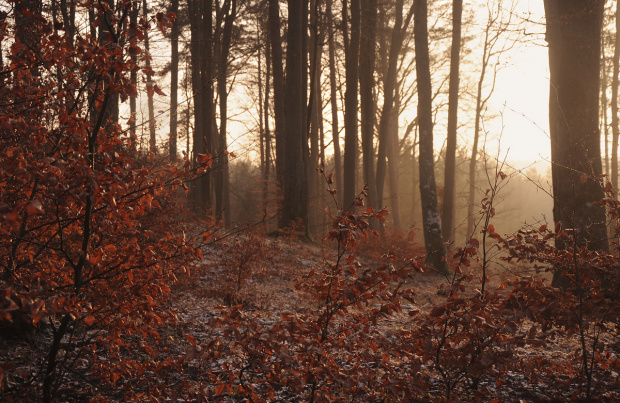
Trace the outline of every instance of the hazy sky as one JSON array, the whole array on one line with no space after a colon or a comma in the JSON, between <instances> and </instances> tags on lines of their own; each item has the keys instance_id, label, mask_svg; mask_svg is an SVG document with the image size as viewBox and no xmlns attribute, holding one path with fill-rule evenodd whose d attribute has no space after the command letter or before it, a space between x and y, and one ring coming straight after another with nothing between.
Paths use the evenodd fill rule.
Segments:
<instances>
[{"instance_id":1,"label":"hazy sky","mask_svg":"<svg viewBox=\"0 0 620 403\"><path fill-rule=\"evenodd\" d=\"M545 173L550 155L550 143L548 131L548 105L549 85L548 52L540 35L528 35L529 40L511 52L509 66L500 72L494 93L489 102L494 112L501 112L504 119L491 129L495 131L501 130L503 123L503 133L501 141L502 157L508 152L508 159L521 166L525 166L529 162L540 161L536 166L540 173ZM543 1L537 0L519 0L518 11L530 15L530 20L539 21L544 17ZM528 33L544 32L542 26L532 26L528 28Z\"/></svg>"}]
</instances>

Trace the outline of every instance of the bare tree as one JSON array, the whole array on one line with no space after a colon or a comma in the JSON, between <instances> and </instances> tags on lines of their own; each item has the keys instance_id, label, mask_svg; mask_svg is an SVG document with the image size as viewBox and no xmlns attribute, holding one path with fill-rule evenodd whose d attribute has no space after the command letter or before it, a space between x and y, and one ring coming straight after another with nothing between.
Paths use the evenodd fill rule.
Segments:
<instances>
[{"instance_id":1,"label":"bare tree","mask_svg":"<svg viewBox=\"0 0 620 403\"><path fill-rule=\"evenodd\" d=\"M497 75L501 67L501 56L514 47L518 42L518 37L514 36L508 37L514 31L518 31L513 23L515 2L511 2L510 8L506 9L502 0L495 2L487 2L488 16L484 34L483 51L481 62L481 68L477 88L473 143L469 168L469 198L467 210L467 229L466 233L467 241L472 234L475 220L474 209L476 202L476 197L479 193L476 184L479 141L482 124L482 115L487 103L494 91ZM485 91L487 75L490 71L491 77L490 88Z\"/></svg>"}]
</instances>

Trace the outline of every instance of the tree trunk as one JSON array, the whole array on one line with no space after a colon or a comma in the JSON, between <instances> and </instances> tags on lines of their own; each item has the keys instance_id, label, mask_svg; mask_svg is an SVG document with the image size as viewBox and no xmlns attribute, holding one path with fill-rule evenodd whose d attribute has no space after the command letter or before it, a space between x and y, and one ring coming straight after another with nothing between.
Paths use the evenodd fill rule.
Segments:
<instances>
[{"instance_id":1,"label":"tree trunk","mask_svg":"<svg viewBox=\"0 0 620 403\"><path fill-rule=\"evenodd\" d=\"M298 222L302 230L308 235L308 200L307 157L305 150L307 149L305 119L306 99L304 95L304 88L307 84L304 79L304 60L307 56L303 37L305 33L303 20L308 18L304 0L288 0L287 62L286 67L285 108L287 118L286 131L285 166L286 173L284 177L283 190L284 195L280 224L280 228L286 228Z\"/></svg>"},{"instance_id":2,"label":"tree trunk","mask_svg":"<svg viewBox=\"0 0 620 403\"><path fill-rule=\"evenodd\" d=\"M376 106L373 94L374 82L375 58L376 29L377 21L377 0L361 0L361 24L364 28L361 33L360 42L360 46L363 50L359 56L359 68L361 119L362 152L363 158L363 179L366 186L368 187L367 192L368 205L376 209L381 209L377 202L377 188L375 180L375 163L374 140ZM371 226L376 224L376 222L371 222Z\"/></svg>"},{"instance_id":3,"label":"tree trunk","mask_svg":"<svg viewBox=\"0 0 620 403\"><path fill-rule=\"evenodd\" d=\"M171 12L175 14L175 20L173 23L171 31L171 74L170 101L171 105L170 116L169 156L172 161L176 161L177 155L177 139L178 135L177 131L178 115L178 69L179 65L178 46L179 25L178 18L179 0L171 0Z\"/></svg>"},{"instance_id":4,"label":"tree trunk","mask_svg":"<svg viewBox=\"0 0 620 403\"><path fill-rule=\"evenodd\" d=\"M149 35L148 30L145 30L144 35L144 42L146 57L145 55L146 71L146 82L148 94L148 117L149 139L149 151L153 153L157 153L154 107L154 102L153 98L154 94L153 87L151 68L151 61L149 39ZM143 18L148 21L147 0L143 0Z\"/></svg>"},{"instance_id":5,"label":"tree trunk","mask_svg":"<svg viewBox=\"0 0 620 403\"><path fill-rule=\"evenodd\" d=\"M388 170L390 190L390 205L393 224L397 229L401 229L401 223L398 190L398 165L399 161L398 136L399 123L400 101L400 91L397 85L394 92L394 104L390 115L389 130L387 145Z\"/></svg>"},{"instance_id":6,"label":"tree trunk","mask_svg":"<svg viewBox=\"0 0 620 403\"><path fill-rule=\"evenodd\" d=\"M420 185L420 191L422 203L423 229L426 253L426 264L438 272L444 274L450 273L447 265L445 248L441 234L440 220L437 207L437 200L434 167L432 93L430 69L430 61L428 44L427 9L427 0L415 0L414 5L414 38L416 54L416 69L418 93L418 116L420 132L419 159Z\"/></svg>"},{"instance_id":7,"label":"tree trunk","mask_svg":"<svg viewBox=\"0 0 620 403\"><path fill-rule=\"evenodd\" d=\"M205 0L197 1L187 0L192 38L190 47L191 55L192 85L194 105L193 159L195 166L200 166L199 155L210 154L213 112L213 97L211 52L212 46L212 0ZM211 211L211 184L209 174L205 173L192 182L192 187L190 195L194 212L201 216L209 215Z\"/></svg>"},{"instance_id":8,"label":"tree trunk","mask_svg":"<svg viewBox=\"0 0 620 403\"><path fill-rule=\"evenodd\" d=\"M554 198L554 221L560 224L565 231L573 228L576 244L594 250L607 251L609 247L607 239L604 208L593 203L603 199L603 192L599 179L602 169L600 147L600 132L598 127L601 29L605 0L544 0L547 23L546 38L549 46L550 88L550 124L553 190ZM553 284L559 286L565 284L565 279L555 274ZM557 237L555 246L562 249L566 246L563 239Z\"/></svg>"},{"instance_id":9,"label":"tree trunk","mask_svg":"<svg viewBox=\"0 0 620 403\"><path fill-rule=\"evenodd\" d=\"M309 181L310 206L312 206L309 216L311 232L314 236L317 231L322 231L318 227L320 219L323 215L320 207L321 191L322 186L317 170L319 163L321 153L320 142L320 133L322 118L321 73L322 45L324 38L323 31L320 27L320 17L319 8L320 0L311 0L310 3L311 12L310 17L310 86L311 90L308 105L308 123L307 127L310 135L310 154L308 171Z\"/></svg>"},{"instance_id":10,"label":"tree trunk","mask_svg":"<svg viewBox=\"0 0 620 403\"><path fill-rule=\"evenodd\" d=\"M285 156L286 128L285 103L284 99L285 95L284 81L283 58L280 29L279 0L269 0L269 29L271 45L272 59L274 111L275 121L276 159L276 177L281 186L283 185L285 172L284 163Z\"/></svg>"},{"instance_id":11,"label":"tree trunk","mask_svg":"<svg viewBox=\"0 0 620 403\"><path fill-rule=\"evenodd\" d=\"M232 38L232 33L233 25L237 15L237 0L227 0L224 4L222 12L224 16L224 26L219 48L217 84L218 88L220 116L220 130L218 142L217 161L218 159L215 193L215 206L216 218L223 221L227 227L230 223L229 171L227 149L227 104L228 96L227 81L228 63Z\"/></svg>"},{"instance_id":12,"label":"tree trunk","mask_svg":"<svg viewBox=\"0 0 620 403\"><path fill-rule=\"evenodd\" d=\"M613 59L613 73L611 86L612 88L611 103L612 123L612 139L611 162L611 176L612 184L618 192L618 147L620 132L618 110L618 91L619 83L620 61L620 7L617 6L616 15L616 26L615 43Z\"/></svg>"},{"instance_id":13,"label":"tree trunk","mask_svg":"<svg viewBox=\"0 0 620 403\"><path fill-rule=\"evenodd\" d=\"M387 68L384 77L384 100L379 123L379 139L377 169L376 175L377 197L379 206L383 206L383 198L387 161L390 161L390 175L396 175L396 163L398 132L398 121L399 109L396 105L398 96L397 85L398 75L397 68L405 32L411 21L413 8L411 8L403 24L403 0L398 0L396 4L395 23L392 32L387 62ZM393 215L397 198L391 197L392 202L390 207L395 224L401 220ZM396 182L397 178L391 178L390 191L393 195L398 190L392 187L392 181Z\"/></svg>"},{"instance_id":14,"label":"tree trunk","mask_svg":"<svg viewBox=\"0 0 620 403\"><path fill-rule=\"evenodd\" d=\"M335 187L338 191L336 200L341 208L343 202L342 195L344 183L343 183L342 160L340 145L340 138L338 116L337 89L336 78L335 48L334 37L337 31L334 29L329 29L333 32L328 36L329 58L330 92L330 98L332 121L332 139L334 154ZM327 0L326 13L331 25L333 23L332 4L334 0Z\"/></svg>"},{"instance_id":15,"label":"tree trunk","mask_svg":"<svg viewBox=\"0 0 620 403\"><path fill-rule=\"evenodd\" d=\"M463 0L453 0L453 25L450 66L449 99L445 170L444 174L444 192L442 218L442 235L449 245L454 242L455 187L456 185L456 156L459 86L460 51L461 45L461 27Z\"/></svg>"},{"instance_id":16,"label":"tree trunk","mask_svg":"<svg viewBox=\"0 0 620 403\"><path fill-rule=\"evenodd\" d=\"M359 0L350 0L351 14L351 27L350 31L351 35L349 43L348 36L348 21L347 0L343 2L343 32L345 47L345 53L346 59L345 64L346 74L345 111L345 141L344 160L343 209L349 209L354 205L356 197L356 174L358 159L357 153L358 131L358 91L359 69L360 23L360 5Z\"/></svg>"},{"instance_id":17,"label":"tree trunk","mask_svg":"<svg viewBox=\"0 0 620 403\"><path fill-rule=\"evenodd\" d=\"M137 151L137 143L138 141L136 131L137 108L136 97L130 95L129 103L130 107L129 133L130 139L130 151L135 155ZM138 20L138 11L137 7L132 7L129 12L130 23L129 32L130 41L135 42L136 39L135 32ZM135 85L137 90L138 85L137 76L137 69L135 68L130 71L130 81ZM133 52L131 55L132 64L137 66L137 56Z\"/></svg>"}]
</instances>

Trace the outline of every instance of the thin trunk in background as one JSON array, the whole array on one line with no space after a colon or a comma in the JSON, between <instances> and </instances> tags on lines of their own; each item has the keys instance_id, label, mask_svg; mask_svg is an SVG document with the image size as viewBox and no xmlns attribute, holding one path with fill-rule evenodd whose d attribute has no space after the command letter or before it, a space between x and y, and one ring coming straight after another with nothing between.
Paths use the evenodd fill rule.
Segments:
<instances>
[{"instance_id":1,"label":"thin trunk in background","mask_svg":"<svg viewBox=\"0 0 620 403\"><path fill-rule=\"evenodd\" d=\"M602 35L601 46L601 108L602 122L600 122L601 126L601 132L604 133L604 172L610 175L609 137L608 116L608 106L607 87L608 89L607 65L605 49L606 44L604 40L604 35ZM603 29L603 33L604 33L604 26Z\"/></svg>"},{"instance_id":2,"label":"thin trunk in background","mask_svg":"<svg viewBox=\"0 0 620 403\"><path fill-rule=\"evenodd\" d=\"M130 140L130 151L135 155L137 151L137 143L138 141L136 131L137 107L136 96L130 95L129 101L130 107L129 132ZM129 17L130 21L129 28L129 40L134 46L137 39L135 34L138 20L138 9L134 2L129 12ZM136 91L138 86L137 77L137 69L133 68L130 73L130 80L136 87ZM132 63L135 67L137 64L137 55L132 51L131 56Z\"/></svg>"},{"instance_id":3,"label":"thin trunk in background","mask_svg":"<svg viewBox=\"0 0 620 403\"><path fill-rule=\"evenodd\" d=\"M397 88L399 55L402 48L405 33L413 15L412 7L403 22L403 10L404 0L398 0L395 6L395 21L391 37L389 49L385 63L387 67L384 75L384 100L379 122L379 140L376 178L377 194L377 202L379 206L383 207L383 199L385 179L388 160L391 166L389 170L391 175L396 175L397 153L399 106L395 105L400 100ZM390 185L391 197L390 209L395 223L400 221L399 217L393 217L394 210L399 208L393 204L398 199L392 196L397 190Z\"/></svg>"},{"instance_id":4,"label":"thin trunk in background","mask_svg":"<svg viewBox=\"0 0 620 403\"><path fill-rule=\"evenodd\" d=\"M359 0L350 0L350 3L345 0L343 2L343 17L342 26L345 48L345 57L346 81L344 121L345 130L344 161L343 208L348 209L352 207L355 202L356 196L356 175L358 160L358 92L359 70L360 24L360 4ZM350 5L351 11L351 16L350 41L348 34L349 30L348 25L348 5Z\"/></svg>"},{"instance_id":5,"label":"thin trunk in background","mask_svg":"<svg viewBox=\"0 0 620 403\"><path fill-rule=\"evenodd\" d=\"M269 192L270 171L271 165L271 137L269 121L270 116L269 111L270 78L271 74L271 70L270 66L271 60L271 51L269 41L266 39L265 50L265 63L266 67L265 78L265 93L263 113L264 113L264 123L265 129L264 133L265 139L265 164L263 168L263 195L264 215L267 216L267 211Z\"/></svg>"},{"instance_id":6,"label":"thin trunk in background","mask_svg":"<svg viewBox=\"0 0 620 403\"><path fill-rule=\"evenodd\" d=\"M338 88L336 82L335 44L335 36L337 31L334 26L332 7L333 0L327 0L326 11L327 18L329 22L330 31L328 34L329 62L330 98L332 121L332 143L334 151L335 190L337 188L337 201L340 207L344 206L342 197L344 184L343 183L342 160L340 145L340 135L339 131L337 94Z\"/></svg>"},{"instance_id":7,"label":"thin trunk in background","mask_svg":"<svg viewBox=\"0 0 620 403\"><path fill-rule=\"evenodd\" d=\"M360 43L360 48L364 50L360 52L359 61L360 99L363 167L363 179L367 188L367 204L377 210L381 208L377 203L377 188L375 180L375 158L374 145L376 114L376 106L373 94L374 82L376 30L377 22L377 0L361 0L361 25L365 28L361 30ZM377 221L372 220L371 226L376 225Z\"/></svg>"},{"instance_id":8,"label":"thin trunk in background","mask_svg":"<svg viewBox=\"0 0 620 403\"><path fill-rule=\"evenodd\" d=\"M612 117L611 121L612 129L611 168L611 176L612 184L617 192L618 188L618 149L620 133L620 120L618 114L618 93L620 69L620 6L617 6L615 24L616 28L615 39L615 44L613 58L613 71L611 87L612 91L611 96L611 111Z\"/></svg>"},{"instance_id":9,"label":"thin trunk in background","mask_svg":"<svg viewBox=\"0 0 620 403\"><path fill-rule=\"evenodd\" d=\"M146 82L148 98L148 117L149 139L149 151L153 153L157 153L155 124L154 107L154 102L153 98L154 94L153 87L151 61L149 39L149 33L147 29L144 33L145 59L146 71L145 70L146 78ZM148 20L147 4L147 0L143 0L143 16L145 20Z\"/></svg>"},{"instance_id":10,"label":"thin trunk in background","mask_svg":"<svg viewBox=\"0 0 620 403\"><path fill-rule=\"evenodd\" d=\"M417 84L418 92L418 115L420 134L419 156L420 190L422 204L423 230L426 253L426 264L433 269L442 274L448 274L449 270L446 259L446 252L441 234L440 219L437 206L437 198L434 168L433 123L432 94L430 68L430 60L428 44L427 7L427 0L415 0L414 5L414 34Z\"/></svg>"},{"instance_id":11,"label":"thin trunk in background","mask_svg":"<svg viewBox=\"0 0 620 403\"><path fill-rule=\"evenodd\" d=\"M172 26L170 35L171 43L171 76L170 99L171 106L170 113L170 127L169 150L169 156L172 161L176 161L177 155L177 144L178 132L177 128L178 122L178 76L179 58L178 47L179 25L178 19L179 7L179 0L171 0L171 12L175 14L175 19Z\"/></svg>"},{"instance_id":12,"label":"thin trunk in background","mask_svg":"<svg viewBox=\"0 0 620 403\"><path fill-rule=\"evenodd\" d=\"M390 190L390 211L394 226L397 230L401 228L401 223L398 188L398 158L399 152L398 145L398 141L400 102L400 90L398 84L394 90L394 104L390 116L388 127L389 132L387 142L388 173Z\"/></svg>"},{"instance_id":13,"label":"thin trunk in background","mask_svg":"<svg viewBox=\"0 0 620 403\"><path fill-rule=\"evenodd\" d=\"M228 65L232 38L232 33L233 25L237 15L237 0L226 0L222 9L224 24L219 47L217 84L218 88L220 117L220 129L218 142L216 180L215 193L215 208L216 218L222 220L227 227L230 223L229 169L228 163L227 144L228 95L227 80Z\"/></svg>"},{"instance_id":14,"label":"thin trunk in background","mask_svg":"<svg viewBox=\"0 0 620 403\"><path fill-rule=\"evenodd\" d=\"M314 236L318 232L323 232L318 227L320 219L323 215L321 211L320 202L322 192L320 192L321 185L319 176L317 170L321 153L320 144L320 133L322 117L321 74L322 45L324 38L323 30L320 27L321 23L320 18L320 0L311 0L310 3L310 68L310 98L308 101L308 116L307 129L309 133L310 147L309 165L308 169L310 202L311 208L309 213L310 227Z\"/></svg>"},{"instance_id":15,"label":"thin trunk in background","mask_svg":"<svg viewBox=\"0 0 620 403\"><path fill-rule=\"evenodd\" d=\"M280 28L279 0L269 0L269 15L268 19L269 25L269 35L270 39L273 76L273 93L274 105L276 152L276 180L283 186L285 170L284 166L286 135L286 123L284 94L285 90L284 85L283 53L282 48Z\"/></svg>"},{"instance_id":16,"label":"thin trunk in background","mask_svg":"<svg viewBox=\"0 0 620 403\"><path fill-rule=\"evenodd\" d=\"M444 192L442 210L442 235L444 240L450 245L454 242L455 202L456 170L456 156L457 134L459 87L460 54L461 44L461 24L462 18L463 0L453 0L453 5L452 28L453 26L450 63L450 71L449 94L448 117L446 155L444 178Z\"/></svg>"}]
</instances>

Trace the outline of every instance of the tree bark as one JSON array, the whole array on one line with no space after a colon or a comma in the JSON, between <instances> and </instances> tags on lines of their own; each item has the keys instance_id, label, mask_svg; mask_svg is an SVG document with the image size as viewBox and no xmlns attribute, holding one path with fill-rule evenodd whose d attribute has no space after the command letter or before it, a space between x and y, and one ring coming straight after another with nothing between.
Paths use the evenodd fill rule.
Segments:
<instances>
[{"instance_id":1,"label":"tree bark","mask_svg":"<svg viewBox=\"0 0 620 403\"><path fill-rule=\"evenodd\" d=\"M285 169L284 167L286 134L286 123L284 94L285 90L283 63L283 56L280 29L279 0L269 0L269 28L272 57L273 83L274 112L275 120L276 160L276 178L282 187L284 180Z\"/></svg>"},{"instance_id":2,"label":"tree bark","mask_svg":"<svg viewBox=\"0 0 620 403\"><path fill-rule=\"evenodd\" d=\"M437 199L434 168L432 91L431 85L430 62L428 43L427 10L427 0L415 0L414 5L414 38L416 54L416 69L418 93L418 115L420 134L419 156L420 190L422 204L423 226L424 239L426 252L426 264L439 273L446 274L450 272L447 264L445 248L441 233L440 219L437 207Z\"/></svg>"},{"instance_id":3,"label":"tree bark","mask_svg":"<svg viewBox=\"0 0 620 403\"><path fill-rule=\"evenodd\" d=\"M343 208L348 209L354 205L356 197L356 175L358 160L358 91L359 69L360 23L360 5L359 0L350 0L351 14L350 42L348 39L348 23L347 0L343 1L343 31L346 61L345 60L346 78L345 105L345 129L344 164Z\"/></svg>"},{"instance_id":4,"label":"tree bark","mask_svg":"<svg viewBox=\"0 0 620 403\"><path fill-rule=\"evenodd\" d=\"M342 200L343 182L342 159L340 145L340 135L339 131L337 93L338 88L336 82L335 41L334 37L336 33L336 29L330 28L331 32L328 37L329 57L330 91L330 98L332 121L332 141L334 152L334 158L335 186L338 192L337 201L340 207L342 207L343 199ZM327 0L326 11L326 15L330 22L330 27L332 27L333 21L332 4L334 0Z\"/></svg>"},{"instance_id":5,"label":"tree bark","mask_svg":"<svg viewBox=\"0 0 620 403\"><path fill-rule=\"evenodd\" d=\"M361 4L361 25L365 28L361 31L360 46L363 50L359 56L359 69L361 116L362 156L363 154L363 179L366 186L368 187L367 192L368 205L376 209L381 209L377 202L377 188L375 180L375 162L374 141L376 106L373 94L374 82L375 58L376 29L377 21L377 0L360 0Z\"/></svg>"},{"instance_id":6,"label":"tree bark","mask_svg":"<svg viewBox=\"0 0 620 403\"><path fill-rule=\"evenodd\" d=\"M460 54L461 44L461 28L463 0L453 0L453 24L450 66L448 118L445 168L444 177L444 193L442 209L442 235L449 245L454 241L455 190L456 182L456 156L457 134L459 87Z\"/></svg>"},{"instance_id":7,"label":"tree bark","mask_svg":"<svg viewBox=\"0 0 620 403\"><path fill-rule=\"evenodd\" d=\"M620 61L620 7L617 7L616 14L616 25L615 44L613 58L613 73L611 86L612 88L611 103L612 123L612 139L611 162L611 174L612 184L618 192L618 147L620 132L618 110L618 91L619 83Z\"/></svg>"},{"instance_id":8,"label":"tree bark","mask_svg":"<svg viewBox=\"0 0 620 403\"><path fill-rule=\"evenodd\" d=\"M155 124L154 107L154 101L153 99L154 93L152 89L153 83L152 81L150 47L148 30L145 30L144 35L144 42L146 57L145 55L146 71L146 83L148 90L148 117L149 139L149 151L153 153L157 153ZM148 19L147 4L147 0L143 0L143 16L146 21Z\"/></svg>"},{"instance_id":9,"label":"tree bark","mask_svg":"<svg viewBox=\"0 0 620 403\"><path fill-rule=\"evenodd\" d=\"M175 20L172 25L170 38L171 40L171 74L170 101L171 105L170 116L169 158L170 156L171 161L176 161L177 155L177 143L178 133L177 129L178 123L178 69L179 65L178 46L179 24L178 20L179 8L179 0L171 0L171 12L175 14Z\"/></svg>"},{"instance_id":10,"label":"tree bark","mask_svg":"<svg viewBox=\"0 0 620 403\"><path fill-rule=\"evenodd\" d=\"M220 123L217 156L217 169L215 195L215 212L217 220L223 220L225 227L230 224L229 165L228 167L227 142L227 125L228 113L227 106L228 95L227 80L228 64L232 38L232 33L233 25L237 15L237 0L226 0L223 7L224 24L219 47L217 84L219 99Z\"/></svg>"},{"instance_id":11,"label":"tree bark","mask_svg":"<svg viewBox=\"0 0 620 403\"><path fill-rule=\"evenodd\" d=\"M413 15L413 8L411 8L403 23L403 0L398 0L395 6L395 23L392 32L387 60L387 67L384 77L384 99L379 124L379 139L376 180L378 205L383 206L383 198L385 178L388 159L390 164L389 170L390 174L396 176L398 127L399 103L397 86L398 76L398 61L405 33ZM397 178L390 177L391 207L392 217L396 226L400 226L400 218L394 215L394 210L398 209L397 204L396 188L391 186L396 182Z\"/></svg>"},{"instance_id":12,"label":"tree bark","mask_svg":"<svg viewBox=\"0 0 620 403\"><path fill-rule=\"evenodd\" d=\"M544 0L547 23L546 38L549 46L550 88L550 124L553 190L554 198L554 221L565 230L574 230L576 245L587 247L592 250L607 251L609 247L606 231L604 208L593 203L603 198L603 192L599 179L602 169L600 146L599 115L599 91L601 30L605 0ZM566 280L556 274L553 284L561 286ZM564 238L556 238L556 247L562 248L566 246Z\"/></svg>"},{"instance_id":13,"label":"tree bark","mask_svg":"<svg viewBox=\"0 0 620 403\"><path fill-rule=\"evenodd\" d=\"M298 223L307 236L308 232L308 196L307 163L307 140L305 124L306 97L304 95L304 87L307 87L307 83L304 79L304 60L307 56L303 37L305 33L303 20L307 18L306 0L288 0L288 18L285 103L287 120L286 127L285 167L286 173L284 177L282 213L280 219L280 228L290 227L293 223Z\"/></svg>"}]
</instances>

